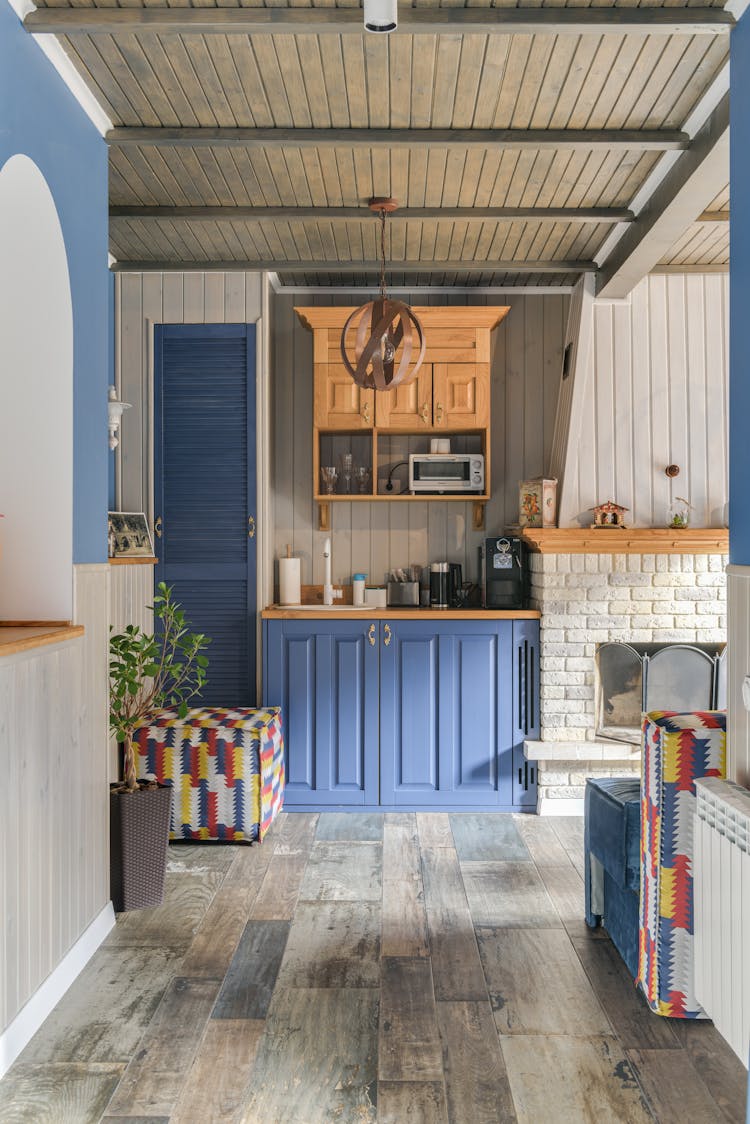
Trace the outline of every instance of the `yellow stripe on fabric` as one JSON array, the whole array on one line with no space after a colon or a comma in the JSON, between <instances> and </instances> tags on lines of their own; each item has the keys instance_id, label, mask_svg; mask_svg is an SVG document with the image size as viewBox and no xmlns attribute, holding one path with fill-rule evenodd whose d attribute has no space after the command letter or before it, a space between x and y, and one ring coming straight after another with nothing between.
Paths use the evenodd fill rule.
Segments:
<instances>
[{"instance_id":1,"label":"yellow stripe on fabric","mask_svg":"<svg viewBox=\"0 0 750 1124\"><path fill-rule=\"evenodd\" d=\"M191 816L192 814L191 805L191 780L189 775L185 775L180 777L181 790L180 794L181 810L181 820L182 824L192 824Z\"/></svg>"},{"instance_id":2,"label":"yellow stripe on fabric","mask_svg":"<svg viewBox=\"0 0 750 1124\"><path fill-rule=\"evenodd\" d=\"M675 916L675 909L677 885L677 869L668 867L661 867L659 882L659 916L670 919Z\"/></svg>"},{"instance_id":3,"label":"yellow stripe on fabric","mask_svg":"<svg viewBox=\"0 0 750 1124\"><path fill-rule=\"evenodd\" d=\"M690 736L690 731L682 731L678 732L662 732L662 778L664 783L676 783L678 779L678 770L681 753L681 740L683 736Z\"/></svg>"},{"instance_id":4,"label":"yellow stripe on fabric","mask_svg":"<svg viewBox=\"0 0 750 1124\"><path fill-rule=\"evenodd\" d=\"M256 774L249 778L250 785L252 816L252 822L261 823L261 780L260 775Z\"/></svg>"}]
</instances>

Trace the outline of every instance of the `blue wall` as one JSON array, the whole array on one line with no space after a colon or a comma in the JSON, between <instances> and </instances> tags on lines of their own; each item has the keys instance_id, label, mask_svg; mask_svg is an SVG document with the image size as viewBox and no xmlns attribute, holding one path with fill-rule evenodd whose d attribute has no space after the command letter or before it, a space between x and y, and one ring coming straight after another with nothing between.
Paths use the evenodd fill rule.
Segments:
<instances>
[{"instance_id":1,"label":"blue wall","mask_svg":"<svg viewBox=\"0 0 750 1124\"><path fill-rule=\"evenodd\" d=\"M731 35L731 104L730 167L731 197L734 202L730 226L730 394L729 398L730 484L730 558L733 563L750 565L750 317L747 310L750 297L750 213L743 203L750 195L750 16L745 14Z\"/></svg>"},{"instance_id":2,"label":"blue wall","mask_svg":"<svg viewBox=\"0 0 750 1124\"><path fill-rule=\"evenodd\" d=\"M5 0L0 0L0 167L14 154L23 153L35 162L49 184L58 212L67 251L73 306L74 346L74 562L83 563L106 561L106 516L108 495L107 388L110 381L108 330L110 312L107 259L107 149L104 141L35 42L23 30L18 19ZM39 309L39 326L44 327L44 309Z\"/></svg>"}]
</instances>

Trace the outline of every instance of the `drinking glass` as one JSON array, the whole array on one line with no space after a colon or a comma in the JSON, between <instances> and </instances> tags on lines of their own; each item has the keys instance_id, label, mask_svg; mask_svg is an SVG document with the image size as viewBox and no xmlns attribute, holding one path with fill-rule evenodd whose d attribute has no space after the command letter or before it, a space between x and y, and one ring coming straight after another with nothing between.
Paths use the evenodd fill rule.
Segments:
<instances>
[{"instance_id":1,"label":"drinking glass","mask_svg":"<svg viewBox=\"0 0 750 1124\"><path fill-rule=\"evenodd\" d=\"M351 484L353 472L353 456L351 453L341 454L341 463L343 486L343 492L348 495L351 491Z\"/></svg>"},{"instance_id":2,"label":"drinking glass","mask_svg":"<svg viewBox=\"0 0 750 1124\"><path fill-rule=\"evenodd\" d=\"M372 472L370 468L365 466L357 466L354 470L354 480L358 494L368 494L371 490L371 484Z\"/></svg>"},{"instance_id":3,"label":"drinking glass","mask_svg":"<svg viewBox=\"0 0 750 1124\"><path fill-rule=\"evenodd\" d=\"M334 493L338 475L336 468L333 466L325 466L320 469L321 479L325 493L330 495Z\"/></svg>"}]
</instances>

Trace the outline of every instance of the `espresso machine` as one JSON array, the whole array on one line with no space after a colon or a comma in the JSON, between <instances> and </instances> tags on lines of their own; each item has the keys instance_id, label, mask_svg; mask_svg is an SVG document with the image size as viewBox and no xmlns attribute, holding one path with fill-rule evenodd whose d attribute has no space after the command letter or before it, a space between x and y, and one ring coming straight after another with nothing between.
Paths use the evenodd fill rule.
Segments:
<instances>
[{"instance_id":1,"label":"espresso machine","mask_svg":"<svg viewBox=\"0 0 750 1124\"><path fill-rule=\"evenodd\" d=\"M524 541L517 537L502 535L487 539L479 546L479 567L482 607L490 609L522 609L527 607L529 595L529 575L527 559L527 547Z\"/></svg>"}]
</instances>

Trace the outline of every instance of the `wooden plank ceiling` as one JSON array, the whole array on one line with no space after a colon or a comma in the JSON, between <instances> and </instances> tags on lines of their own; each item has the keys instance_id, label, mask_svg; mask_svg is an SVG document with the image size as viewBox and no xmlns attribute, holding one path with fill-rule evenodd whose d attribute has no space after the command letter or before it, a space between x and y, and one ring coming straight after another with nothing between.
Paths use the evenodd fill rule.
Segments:
<instances>
[{"instance_id":1,"label":"wooden plank ceiling","mask_svg":"<svg viewBox=\"0 0 750 1124\"><path fill-rule=\"evenodd\" d=\"M628 229L662 168L688 157L691 137L684 129L709 89L721 83L728 64L729 39L720 0L638 6L638 0L560 7L552 0L505 8L474 0L469 8L419 2L401 12L399 31L387 37L365 34L353 6L242 5L155 0L123 6L47 0L25 21L30 30L53 31L113 125L110 140L111 252L120 268L161 268L190 262L200 269L265 264L290 285L353 285L373 282L379 250L377 222L365 207L371 195L394 195L403 209L390 223L388 282L394 285L568 285L609 252L615 234ZM727 262L728 221L698 221L702 202L659 267ZM244 32L212 21L266 17L277 22ZM443 18L437 33L408 21ZM728 191L709 208L728 214ZM519 32L509 18L532 21ZM353 17L343 29L330 22Z\"/></svg>"}]
</instances>

